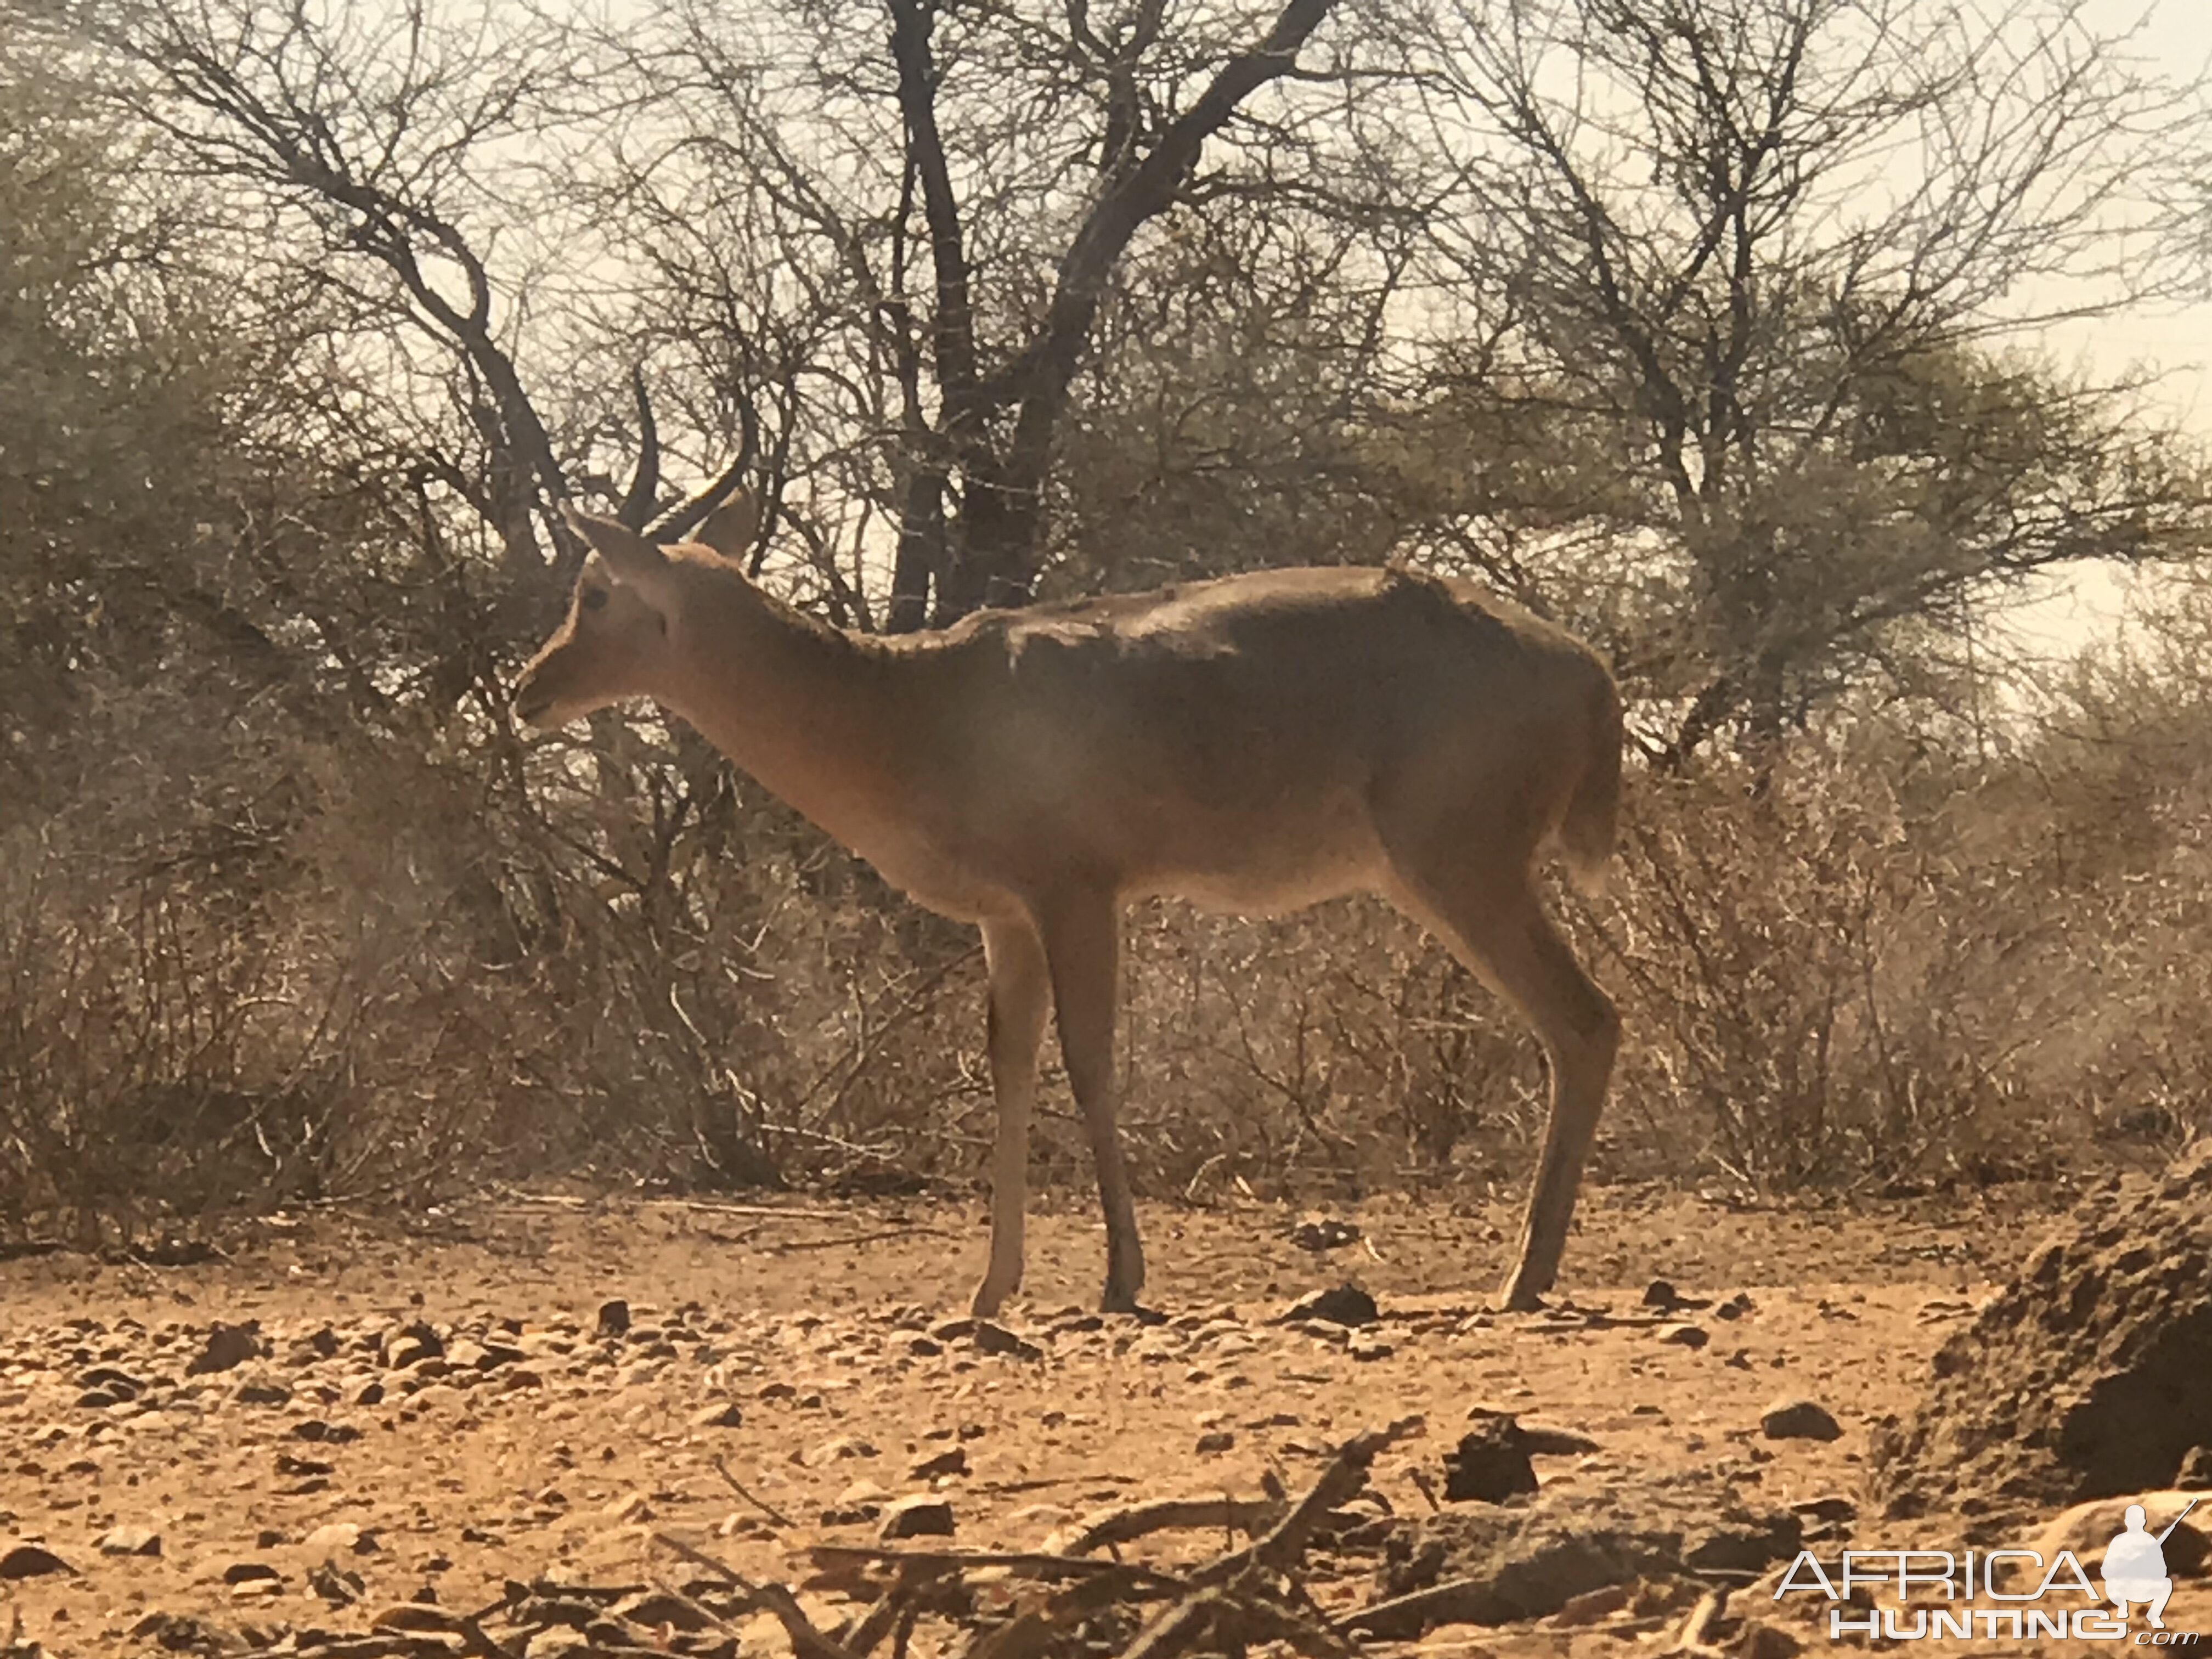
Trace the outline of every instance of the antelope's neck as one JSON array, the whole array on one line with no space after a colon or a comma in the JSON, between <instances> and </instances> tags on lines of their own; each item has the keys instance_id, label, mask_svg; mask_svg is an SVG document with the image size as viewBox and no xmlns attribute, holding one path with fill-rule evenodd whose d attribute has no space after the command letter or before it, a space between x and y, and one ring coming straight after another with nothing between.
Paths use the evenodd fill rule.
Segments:
<instances>
[{"instance_id":1,"label":"antelope's neck","mask_svg":"<svg viewBox=\"0 0 2212 1659\"><path fill-rule=\"evenodd\" d=\"M723 597L684 646L684 680L662 700L757 781L849 847L866 848L888 815L896 815L921 735L915 700L901 691L900 660L877 654L835 631L812 625L763 596L747 592Z\"/></svg>"}]
</instances>

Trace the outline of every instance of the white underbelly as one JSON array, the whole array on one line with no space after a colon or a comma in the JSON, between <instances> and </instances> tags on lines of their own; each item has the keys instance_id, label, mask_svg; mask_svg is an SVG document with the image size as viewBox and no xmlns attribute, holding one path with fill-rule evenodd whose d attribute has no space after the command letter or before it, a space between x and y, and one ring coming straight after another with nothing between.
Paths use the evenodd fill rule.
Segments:
<instances>
[{"instance_id":1,"label":"white underbelly","mask_svg":"<svg viewBox=\"0 0 2212 1659\"><path fill-rule=\"evenodd\" d=\"M1338 833L1314 842L1269 845L1266 842L1218 849L1216 857L1188 860L1182 868L1165 868L1149 873L1136 890L1144 896L1182 898L1208 912L1249 917L1281 916L1344 895L1382 890L1386 883L1389 865L1380 846L1364 824L1340 826Z\"/></svg>"}]
</instances>

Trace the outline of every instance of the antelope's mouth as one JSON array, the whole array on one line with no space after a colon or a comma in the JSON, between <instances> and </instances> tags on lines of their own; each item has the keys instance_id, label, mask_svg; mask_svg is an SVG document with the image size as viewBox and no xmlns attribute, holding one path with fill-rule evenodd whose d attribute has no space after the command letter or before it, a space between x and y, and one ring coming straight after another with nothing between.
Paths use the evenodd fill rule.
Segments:
<instances>
[{"instance_id":1,"label":"antelope's mouth","mask_svg":"<svg viewBox=\"0 0 2212 1659\"><path fill-rule=\"evenodd\" d=\"M545 729L549 724L549 717L554 707L554 699L532 690L518 693L512 702L513 713L524 726L538 729Z\"/></svg>"}]
</instances>

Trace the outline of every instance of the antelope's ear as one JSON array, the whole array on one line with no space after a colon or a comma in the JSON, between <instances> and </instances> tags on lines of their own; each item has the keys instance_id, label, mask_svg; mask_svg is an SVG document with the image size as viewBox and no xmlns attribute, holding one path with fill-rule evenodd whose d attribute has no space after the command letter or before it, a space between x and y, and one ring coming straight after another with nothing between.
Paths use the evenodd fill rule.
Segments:
<instances>
[{"instance_id":1,"label":"antelope's ear","mask_svg":"<svg viewBox=\"0 0 2212 1659\"><path fill-rule=\"evenodd\" d=\"M758 496L750 489L741 489L708 514L696 534L696 541L726 558L736 560L750 548L761 522L762 505Z\"/></svg>"},{"instance_id":2,"label":"antelope's ear","mask_svg":"<svg viewBox=\"0 0 2212 1659\"><path fill-rule=\"evenodd\" d=\"M665 572L668 564L662 550L639 533L616 520L582 511L565 503L562 510L570 525L591 544L618 580L649 582Z\"/></svg>"}]
</instances>

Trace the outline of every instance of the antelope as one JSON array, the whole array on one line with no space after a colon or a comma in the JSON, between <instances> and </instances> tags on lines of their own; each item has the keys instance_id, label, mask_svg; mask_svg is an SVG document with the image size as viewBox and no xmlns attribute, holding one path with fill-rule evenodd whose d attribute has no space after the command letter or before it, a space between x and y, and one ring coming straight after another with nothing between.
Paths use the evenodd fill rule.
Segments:
<instances>
[{"instance_id":1,"label":"antelope","mask_svg":"<svg viewBox=\"0 0 2212 1659\"><path fill-rule=\"evenodd\" d=\"M1508 1309L1534 1309L1553 1284L1616 1052L1619 1017L1547 915L1534 878L1539 854L1555 848L1584 889L1595 890L1613 848L1621 775L1622 708L1613 680L1597 656L1569 634L1467 583L1401 567L1280 568L1137 593L975 613L942 631L884 638L835 629L765 592L740 561L757 533L757 499L740 494L714 512L693 541L662 546L624 522L566 509L589 548L566 619L519 677L513 706L525 726L548 732L612 704L647 698L690 723L732 763L924 906L981 929L988 981L988 1058L997 1109L988 1261L971 1308L994 1315L1022 1280L1030 1132L1049 1012L1093 1153L1107 1237L1103 1310L1135 1312L1146 1267L1116 1122L1115 1044L1121 914L1132 900L1164 895L1245 915L1282 914L1342 894L1377 894L1430 931L1532 1026L1549 1061L1551 1109L1517 1255L1501 1293Z\"/></svg>"}]
</instances>

